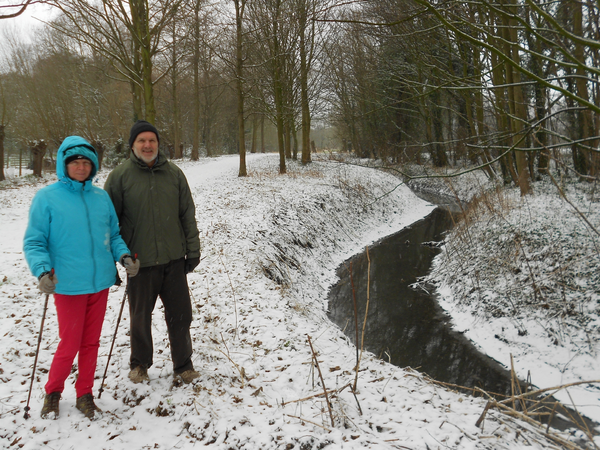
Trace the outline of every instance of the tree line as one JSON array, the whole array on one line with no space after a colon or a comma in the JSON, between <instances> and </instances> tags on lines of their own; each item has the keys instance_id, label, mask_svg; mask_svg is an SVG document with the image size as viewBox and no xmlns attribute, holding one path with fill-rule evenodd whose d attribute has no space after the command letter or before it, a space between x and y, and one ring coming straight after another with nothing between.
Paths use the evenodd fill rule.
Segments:
<instances>
[{"instance_id":1,"label":"tree line","mask_svg":"<svg viewBox=\"0 0 600 450\"><path fill-rule=\"evenodd\" d=\"M272 149L280 153L279 172L286 173L286 159L297 158L307 164L311 159L311 129L316 121L334 127L339 147L364 158L377 158L394 164L430 164L434 166L479 167L489 175L519 186L523 195L531 192L531 182L548 171L551 163L568 165L582 181L596 179L600 170L599 141L600 114L599 97L600 6L596 0L561 0L546 3L533 0L509 0L461 2L438 0L378 0L343 2L336 0L224 0L212 3L204 0L64 0L47 2L61 12L28 45L6 35L3 40L10 50L0 73L0 131L17 143L45 139L54 148L69 134L80 133L102 148L115 149L133 121L142 118L154 123L161 132L161 143L175 159L181 157L184 142L194 160L201 154L240 153L240 176L246 175L245 152L263 150L265 136L272 129Z\"/></svg>"}]
</instances>

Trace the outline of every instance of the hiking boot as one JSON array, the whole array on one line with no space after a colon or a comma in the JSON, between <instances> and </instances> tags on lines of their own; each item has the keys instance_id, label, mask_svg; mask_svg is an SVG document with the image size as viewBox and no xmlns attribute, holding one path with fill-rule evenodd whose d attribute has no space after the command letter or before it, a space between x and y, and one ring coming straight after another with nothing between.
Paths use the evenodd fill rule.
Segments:
<instances>
[{"instance_id":1,"label":"hiking boot","mask_svg":"<svg viewBox=\"0 0 600 450\"><path fill-rule=\"evenodd\" d=\"M41 417L44 419L56 420L59 415L59 401L61 397L61 392L53 392L45 395L44 402L41 412Z\"/></svg>"},{"instance_id":2,"label":"hiking boot","mask_svg":"<svg viewBox=\"0 0 600 450\"><path fill-rule=\"evenodd\" d=\"M144 381L149 381L149 377L148 375L147 368L146 368L142 366L138 366L129 372L129 379L134 383L138 384L143 382Z\"/></svg>"},{"instance_id":3,"label":"hiking boot","mask_svg":"<svg viewBox=\"0 0 600 450\"><path fill-rule=\"evenodd\" d=\"M96 417L98 413L101 414L102 412L95 404L92 394L85 394L77 399L76 404L76 408L82 412L88 419L92 420Z\"/></svg>"},{"instance_id":4,"label":"hiking boot","mask_svg":"<svg viewBox=\"0 0 600 450\"><path fill-rule=\"evenodd\" d=\"M195 379L200 377L200 373L193 369L189 369L181 373L175 375L179 378L186 384L190 383Z\"/></svg>"}]
</instances>

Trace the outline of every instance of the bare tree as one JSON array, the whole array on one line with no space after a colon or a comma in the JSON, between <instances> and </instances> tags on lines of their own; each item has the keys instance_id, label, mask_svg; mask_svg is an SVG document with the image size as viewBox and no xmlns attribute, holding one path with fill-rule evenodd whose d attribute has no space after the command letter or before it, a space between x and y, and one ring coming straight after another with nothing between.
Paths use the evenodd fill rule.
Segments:
<instances>
[{"instance_id":1,"label":"bare tree","mask_svg":"<svg viewBox=\"0 0 600 450\"><path fill-rule=\"evenodd\" d=\"M197 154L200 143L205 148L207 156L214 156L217 137L220 133L217 125L223 118L219 116L226 108L228 102L227 97L232 91L228 90L228 78L236 79L235 64L230 56L232 52L226 48L231 42L228 35L224 38L223 32L215 25L218 21L216 12L207 8L201 11L199 2L194 6L193 21L191 26L193 30L193 45L191 66L193 74L193 101L192 105L194 121L193 126L194 133L193 146Z\"/></svg>"},{"instance_id":2,"label":"bare tree","mask_svg":"<svg viewBox=\"0 0 600 450\"><path fill-rule=\"evenodd\" d=\"M95 52L101 53L112 62L123 77L131 83L134 109L134 120L142 117L153 124L156 119L156 110L153 86L170 68L157 76L153 73L153 59L158 53L166 50L165 42L162 38L166 28L172 20L183 0L158 0L150 2L143 0L132 0L128 2L121 0L103 0L98 5L85 0L63 0L51 3L56 7L69 19L69 23L51 23L52 27L77 40ZM144 108L142 112L142 99Z\"/></svg>"},{"instance_id":3,"label":"bare tree","mask_svg":"<svg viewBox=\"0 0 600 450\"><path fill-rule=\"evenodd\" d=\"M497 81L504 82L501 89L506 89L506 113L512 135L509 149L501 150L507 158L514 151L521 192L526 193L529 189L522 176L530 177L533 156L541 149L547 155L551 146L571 145L576 169L583 175L596 176L599 165L598 143L600 107L598 103L598 70L596 62L600 44L597 40L599 28L597 2L565 0L551 3L543 3L527 0L519 4L508 1L492 4L484 2L477 2L481 14L490 18L486 23L469 21L460 9L423 0L414 0L438 19L442 25L456 34L456 38L481 48L490 55L490 71L495 72ZM568 134L561 134L561 130L546 128L542 131L541 126L550 127L550 122L546 118L563 114L576 125L567 130ZM498 74L499 67L492 60L503 64L504 80ZM544 106L544 101L552 97L553 109ZM530 105L530 92L535 92L534 105ZM528 111L536 110L535 118L528 117ZM548 136L554 136L555 144L548 142ZM548 164L542 159L542 173ZM540 146L532 148L532 142Z\"/></svg>"},{"instance_id":4,"label":"bare tree","mask_svg":"<svg viewBox=\"0 0 600 450\"><path fill-rule=\"evenodd\" d=\"M200 94L199 73L200 51L201 40L200 31L200 12L201 0L195 0L193 4L193 23L192 27L193 33L193 56L192 60L193 80L193 129L192 150L191 159L195 161L199 159L200 127Z\"/></svg>"},{"instance_id":5,"label":"bare tree","mask_svg":"<svg viewBox=\"0 0 600 450\"><path fill-rule=\"evenodd\" d=\"M246 159L245 134L245 114L244 103L245 99L244 88L244 31L243 23L247 0L234 0L235 10L235 73L236 77L235 81L237 97L238 142L238 149L240 158L239 171L238 176L247 176Z\"/></svg>"},{"instance_id":6,"label":"bare tree","mask_svg":"<svg viewBox=\"0 0 600 450\"><path fill-rule=\"evenodd\" d=\"M4 168L5 163L4 158L4 142L6 135L5 128L8 120L7 116L6 99L4 91L4 79L0 75L0 181L5 181Z\"/></svg>"},{"instance_id":7,"label":"bare tree","mask_svg":"<svg viewBox=\"0 0 600 450\"><path fill-rule=\"evenodd\" d=\"M538 175L547 171L549 154L554 149L571 146L576 169L583 177L596 178L599 168L600 89L598 63L600 52L597 2L568 0L548 3L508 0L497 2L433 2L429 0L375 0L343 9L335 19L341 38L328 47L327 90L332 101L331 116L340 131L340 137L360 156L376 157L413 158L419 163L426 157L435 165L476 164L492 178L499 162L505 180L519 185L523 195L531 192L538 162Z\"/></svg>"},{"instance_id":8,"label":"bare tree","mask_svg":"<svg viewBox=\"0 0 600 450\"><path fill-rule=\"evenodd\" d=\"M256 44L253 50L256 64L260 67L269 85L267 93L263 93L269 111L277 130L277 142L279 154L279 173L286 174L286 135L290 137L289 118L285 118L289 113L289 108L293 108L292 88L289 81L293 78L291 74L293 70L289 56L293 53L290 46L292 21L285 21L284 18L290 16L289 5L282 0L266 0L259 2L250 3L250 20L253 29L257 30Z\"/></svg>"},{"instance_id":9,"label":"bare tree","mask_svg":"<svg viewBox=\"0 0 600 450\"><path fill-rule=\"evenodd\" d=\"M24 13L29 6L38 3L45 3L42 1L27 0L23 1L9 4L0 4L0 19L9 19L17 17Z\"/></svg>"}]
</instances>

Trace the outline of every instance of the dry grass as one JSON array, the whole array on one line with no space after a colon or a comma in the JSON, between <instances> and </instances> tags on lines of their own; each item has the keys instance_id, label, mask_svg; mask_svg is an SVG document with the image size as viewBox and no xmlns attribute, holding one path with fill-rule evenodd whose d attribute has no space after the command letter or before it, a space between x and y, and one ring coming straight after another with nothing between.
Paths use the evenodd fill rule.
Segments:
<instances>
[{"instance_id":1,"label":"dry grass","mask_svg":"<svg viewBox=\"0 0 600 450\"><path fill-rule=\"evenodd\" d=\"M546 194L542 204L536 202L543 194L537 194L538 198L520 198L514 191L497 188L478 195L463 209L462 220L458 222L446 242L442 260L427 279L432 282L443 280L452 286L453 292L460 303L477 309L486 317L511 317L519 327L519 319L535 316L547 324L549 332L558 345L564 338L560 332L566 321L591 333L596 331L584 329L590 321L589 314L600 313L594 297L599 295L600 239L581 217L581 211L587 208L586 220L594 224L600 217L600 204L582 205L576 191L571 191L571 202L580 206L576 214L557 194ZM528 333L523 327L519 333Z\"/></svg>"}]
</instances>

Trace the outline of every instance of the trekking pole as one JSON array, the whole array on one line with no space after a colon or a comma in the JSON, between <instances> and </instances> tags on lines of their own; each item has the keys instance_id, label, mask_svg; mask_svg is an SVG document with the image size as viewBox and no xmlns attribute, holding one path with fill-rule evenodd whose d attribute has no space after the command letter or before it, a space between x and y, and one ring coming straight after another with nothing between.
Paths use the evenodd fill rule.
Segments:
<instances>
[{"instance_id":1,"label":"trekking pole","mask_svg":"<svg viewBox=\"0 0 600 450\"><path fill-rule=\"evenodd\" d=\"M103 386L105 381L109 364L113 349L118 329L119 324L121 319L125 303L128 292L129 282L129 277L127 277L125 292L122 301L119 314L118 316L114 334L109 353L101 385L99 389L98 398L100 398L104 390Z\"/></svg>"},{"instance_id":2,"label":"trekking pole","mask_svg":"<svg viewBox=\"0 0 600 450\"><path fill-rule=\"evenodd\" d=\"M38 336L37 348L36 350L33 368L32 372L30 385L27 402L24 411L24 418L27 419L30 417L29 413L30 409L29 405L31 396L34 379L38 358L42 337L42 333L46 315L49 298L49 294L46 294L44 306L42 319ZM54 274L54 269L51 269L51 273L50 277L52 278Z\"/></svg>"},{"instance_id":3,"label":"trekking pole","mask_svg":"<svg viewBox=\"0 0 600 450\"><path fill-rule=\"evenodd\" d=\"M120 311L118 316L116 325L108 357L107 362L103 376L102 382L98 392L98 398L100 398L104 390L103 386L105 381L110 360L115 342L118 329L119 325L122 315L126 299L128 294L129 284L129 275L127 275L125 291L121 304ZM137 259L137 254L134 255L134 260Z\"/></svg>"}]
</instances>

